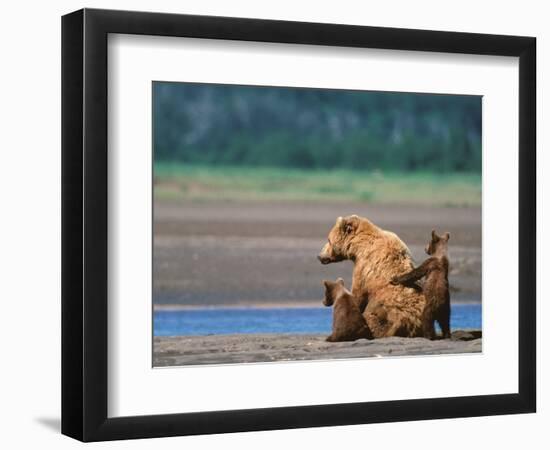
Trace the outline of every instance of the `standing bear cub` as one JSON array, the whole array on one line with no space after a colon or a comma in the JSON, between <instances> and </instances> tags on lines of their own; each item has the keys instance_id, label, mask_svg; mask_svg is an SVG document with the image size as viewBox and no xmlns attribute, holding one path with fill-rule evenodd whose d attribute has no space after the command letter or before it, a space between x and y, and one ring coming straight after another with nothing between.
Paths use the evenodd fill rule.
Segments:
<instances>
[{"instance_id":1,"label":"standing bear cub","mask_svg":"<svg viewBox=\"0 0 550 450\"><path fill-rule=\"evenodd\" d=\"M372 335L360 310L352 294L345 288L343 278L338 278L335 282L324 280L325 292L325 298L323 302L324 306L332 306L334 303L333 314L333 321L332 334L325 340L329 342L354 341L361 338L372 339Z\"/></svg>"},{"instance_id":2,"label":"standing bear cub","mask_svg":"<svg viewBox=\"0 0 550 450\"><path fill-rule=\"evenodd\" d=\"M391 284L399 284L406 285L417 281L423 277L426 277L423 289L426 301L422 316L424 338L435 339L434 321L438 322L442 330L444 339L450 338L450 299L448 278L449 264L447 246L451 234L447 232L439 237L433 229L431 240L425 249L426 253L431 256L418 267L400 276L396 276L391 279Z\"/></svg>"}]
</instances>

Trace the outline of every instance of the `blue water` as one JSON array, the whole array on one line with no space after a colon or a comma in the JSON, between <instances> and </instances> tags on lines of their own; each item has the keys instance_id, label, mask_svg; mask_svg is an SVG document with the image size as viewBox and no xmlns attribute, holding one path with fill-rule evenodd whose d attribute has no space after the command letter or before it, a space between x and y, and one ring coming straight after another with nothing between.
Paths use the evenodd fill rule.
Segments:
<instances>
[{"instance_id":1,"label":"blue water","mask_svg":"<svg viewBox=\"0 0 550 450\"><path fill-rule=\"evenodd\" d=\"M322 307L312 307L308 308L226 308L187 310L167 310L154 312L154 336L170 336L191 335L272 333L305 334L330 333L332 321L332 308ZM481 329L481 304L459 304L452 306L451 319L451 330L469 328Z\"/></svg>"}]
</instances>

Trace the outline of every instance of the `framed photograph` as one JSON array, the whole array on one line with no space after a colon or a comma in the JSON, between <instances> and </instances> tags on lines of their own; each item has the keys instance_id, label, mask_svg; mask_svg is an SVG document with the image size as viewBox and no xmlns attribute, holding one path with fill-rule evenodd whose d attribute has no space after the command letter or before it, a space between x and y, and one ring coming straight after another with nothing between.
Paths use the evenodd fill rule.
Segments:
<instances>
[{"instance_id":1,"label":"framed photograph","mask_svg":"<svg viewBox=\"0 0 550 450\"><path fill-rule=\"evenodd\" d=\"M535 38L342 25L83 9L62 18L62 433L83 441L93 441L536 412L536 275Z\"/></svg>"}]
</instances>

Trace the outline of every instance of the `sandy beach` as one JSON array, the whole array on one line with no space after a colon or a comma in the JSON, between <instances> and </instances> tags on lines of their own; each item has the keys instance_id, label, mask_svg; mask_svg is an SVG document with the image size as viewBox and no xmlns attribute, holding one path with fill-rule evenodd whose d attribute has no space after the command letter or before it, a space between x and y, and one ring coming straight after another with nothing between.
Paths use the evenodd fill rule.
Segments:
<instances>
[{"instance_id":1,"label":"sandy beach","mask_svg":"<svg viewBox=\"0 0 550 450\"><path fill-rule=\"evenodd\" d=\"M355 213L369 218L379 226L397 233L409 247L417 264L426 258L424 249L432 228L451 232L450 256L451 303L481 303L481 207L447 207L380 205L357 202L303 202L273 201L269 202L158 200L154 208L154 256L153 299L155 311L210 309L242 307L247 308L321 307L323 292L322 280L340 277L350 283L353 266L350 261L324 266L315 258L326 241L328 232L338 216ZM481 352L481 339L479 333L461 340L458 332L453 340L430 341L422 338L390 338L341 343L325 343L326 334L218 334L164 337L154 336L153 366L162 366L375 357L385 356L451 354Z\"/></svg>"},{"instance_id":2,"label":"sandy beach","mask_svg":"<svg viewBox=\"0 0 550 450\"><path fill-rule=\"evenodd\" d=\"M431 341L423 338L404 338L392 337L374 340L363 339L352 342L329 343L325 341L326 335L278 335L266 334L250 335L244 334L238 335L154 337L153 365L157 367L214 364L220 364L308 360L338 359L422 355L477 353L482 351L481 331L454 331L452 339Z\"/></svg>"}]
</instances>

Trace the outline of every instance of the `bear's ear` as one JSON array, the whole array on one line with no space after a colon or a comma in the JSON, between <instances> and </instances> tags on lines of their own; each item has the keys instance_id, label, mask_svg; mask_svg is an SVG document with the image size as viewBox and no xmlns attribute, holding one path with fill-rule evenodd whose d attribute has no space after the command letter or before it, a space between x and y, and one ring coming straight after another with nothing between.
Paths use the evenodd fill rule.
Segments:
<instances>
[{"instance_id":1,"label":"bear's ear","mask_svg":"<svg viewBox=\"0 0 550 450\"><path fill-rule=\"evenodd\" d=\"M337 283L343 287L344 287L344 282L343 278L339 277L336 281Z\"/></svg>"},{"instance_id":2,"label":"bear's ear","mask_svg":"<svg viewBox=\"0 0 550 450\"><path fill-rule=\"evenodd\" d=\"M434 241L434 242L439 240L439 237L436 233L435 229L432 229L431 234L432 241Z\"/></svg>"},{"instance_id":3,"label":"bear's ear","mask_svg":"<svg viewBox=\"0 0 550 450\"><path fill-rule=\"evenodd\" d=\"M449 232L445 232L442 237L444 239L446 240L444 241L449 241L450 237L450 233Z\"/></svg>"},{"instance_id":4,"label":"bear's ear","mask_svg":"<svg viewBox=\"0 0 550 450\"><path fill-rule=\"evenodd\" d=\"M350 216L346 216L348 217L342 219L341 226L341 227L345 234L349 234L355 231L357 228L359 224L359 217L356 215L352 215Z\"/></svg>"},{"instance_id":5,"label":"bear's ear","mask_svg":"<svg viewBox=\"0 0 550 450\"><path fill-rule=\"evenodd\" d=\"M331 282L327 280L323 280L323 283L326 289L330 289Z\"/></svg>"}]
</instances>

